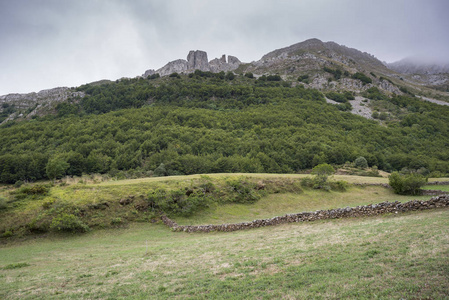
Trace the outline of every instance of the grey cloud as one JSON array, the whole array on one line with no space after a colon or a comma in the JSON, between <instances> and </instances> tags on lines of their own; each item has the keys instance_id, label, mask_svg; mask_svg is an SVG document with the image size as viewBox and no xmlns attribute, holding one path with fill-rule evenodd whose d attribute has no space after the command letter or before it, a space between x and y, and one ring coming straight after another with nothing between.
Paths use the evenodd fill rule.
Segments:
<instances>
[{"instance_id":1,"label":"grey cloud","mask_svg":"<svg viewBox=\"0 0 449 300\"><path fill-rule=\"evenodd\" d=\"M411 55L428 56L441 60L448 59L449 42L447 33L449 2L444 0L385 0L371 1L349 0L287 0L283 1L267 0L230 0L226 1L208 0L136 0L132 1L118 0L16 0L12 1L0 1L0 68L0 94L35 91L60 85L73 86L105 78L116 79L124 76L133 77L143 73L146 69L162 67L168 61L186 57L188 51L198 49L207 51L210 59L226 54L234 55L247 62L258 59L269 51L315 37L326 41L330 40L374 54L380 59L391 62Z\"/></svg>"}]
</instances>

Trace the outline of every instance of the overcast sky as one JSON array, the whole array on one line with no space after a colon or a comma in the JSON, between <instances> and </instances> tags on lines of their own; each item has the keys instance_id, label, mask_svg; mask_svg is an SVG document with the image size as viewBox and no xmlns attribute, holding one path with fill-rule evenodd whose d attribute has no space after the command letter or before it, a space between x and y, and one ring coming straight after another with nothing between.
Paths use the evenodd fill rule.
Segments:
<instances>
[{"instance_id":1,"label":"overcast sky","mask_svg":"<svg viewBox=\"0 0 449 300\"><path fill-rule=\"evenodd\" d=\"M237 56L241 61L250 62L273 50L313 38L334 42L371 53L381 60L391 62L410 56L424 56L449 62L449 0L235 0L0 0L0 94L32 92L59 86L75 86L103 79L114 80L123 77L133 77L143 74L146 69L158 69L170 61L181 58L185 59L189 50L207 50L209 60L224 54Z\"/></svg>"}]
</instances>

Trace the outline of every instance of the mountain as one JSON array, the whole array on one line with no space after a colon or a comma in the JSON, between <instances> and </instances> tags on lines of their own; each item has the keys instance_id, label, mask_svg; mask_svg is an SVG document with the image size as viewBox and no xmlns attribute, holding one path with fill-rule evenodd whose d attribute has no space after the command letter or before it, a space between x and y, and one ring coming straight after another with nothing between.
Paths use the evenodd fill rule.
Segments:
<instances>
[{"instance_id":1,"label":"mountain","mask_svg":"<svg viewBox=\"0 0 449 300\"><path fill-rule=\"evenodd\" d=\"M307 88L317 89L325 93L347 91L359 96L374 88L389 96L393 95L414 94L422 96L426 99L449 99L449 73L434 73L447 71L448 66L427 65L419 64L415 61L408 60L386 65L370 54L332 42L324 42L317 39L310 39L299 43L267 53L261 59L248 63L242 63L236 56L226 55L209 61L206 51L196 50L190 51L185 59L175 60L156 70L149 69L140 77L147 78L165 77L174 73L185 74L192 74L196 70L215 73L224 72L232 72L236 74L253 74L256 78L269 75L276 75L296 86L300 84ZM82 91L62 87L29 94L12 94L0 96L0 123L10 120L21 120L58 112L56 106L62 103L79 102L84 96ZM367 118L372 114L367 108L358 106L358 110L354 109L354 113L365 110L362 114ZM99 81L89 85L108 84L112 81Z\"/></svg>"},{"instance_id":2,"label":"mountain","mask_svg":"<svg viewBox=\"0 0 449 300\"><path fill-rule=\"evenodd\" d=\"M449 73L449 63L439 63L431 60L419 58L406 58L399 61L392 63L387 64L388 68L397 72L404 74L415 74L432 75L444 73Z\"/></svg>"},{"instance_id":3,"label":"mountain","mask_svg":"<svg viewBox=\"0 0 449 300\"><path fill-rule=\"evenodd\" d=\"M438 95L443 100L446 93L432 89L414 79L413 75L401 74L389 69L372 55L334 43L314 39L270 52L257 61L245 64L230 56L209 61L206 52L198 50L189 52L186 59L173 61L156 71L146 72L146 76L90 83L74 88L60 88L22 95L12 94L1 97L0 126L0 183L11 183L97 173L104 173L120 178L190 174L242 172L247 173L294 173L325 163L340 166L364 156L369 166L386 171L410 171L436 175L449 174L449 107L432 103Z\"/></svg>"},{"instance_id":4,"label":"mountain","mask_svg":"<svg viewBox=\"0 0 449 300\"><path fill-rule=\"evenodd\" d=\"M388 68L406 76L407 76L417 83L421 85L426 85L430 88L446 92L449 92L449 63L439 62L432 60L414 57L415 58L407 58L393 63L387 64Z\"/></svg>"}]
</instances>

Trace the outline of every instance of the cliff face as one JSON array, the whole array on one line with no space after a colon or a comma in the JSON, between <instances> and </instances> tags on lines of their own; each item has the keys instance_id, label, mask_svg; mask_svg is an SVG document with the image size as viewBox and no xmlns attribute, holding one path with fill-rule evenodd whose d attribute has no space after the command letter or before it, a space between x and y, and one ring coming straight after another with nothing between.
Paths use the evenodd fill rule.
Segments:
<instances>
[{"instance_id":1,"label":"cliff face","mask_svg":"<svg viewBox=\"0 0 449 300\"><path fill-rule=\"evenodd\" d=\"M43 114L47 111L52 110L57 103L68 101L70 99L76 100L85 96L84 92L78 92L65 87L52 88L54 89L43 90L37 93L19 94L11 94L0 96L0 113L4 108L4 104L8 106L13 106L16 110L25 111L26 109L26 113L22 113L16 112L11 114L4 122L18 118L30 118L35 115Z\"/></svg>"},{"instance_id":2,"label":"cliff face","mask_svg":"<svg viewBox=\"0 0 449 300\"><path fill-rule=\"evenodd\" d=\"M219 60L218 58L214 59L209 62L207 54L205 51L198 50L194 51L193 50L188 53L187 60L180 59L170 62L161 68L157 70L148 70L143 74L143 78L157 73L161 76L166 76L171 74L175 72L178 73L192 73L196 70L217 72L226 71L232 71L238 68L241 63L239 59L233 56L228 56L228 61L226 61L226 55L223 55Z\"/></svg>"}]
</instances>

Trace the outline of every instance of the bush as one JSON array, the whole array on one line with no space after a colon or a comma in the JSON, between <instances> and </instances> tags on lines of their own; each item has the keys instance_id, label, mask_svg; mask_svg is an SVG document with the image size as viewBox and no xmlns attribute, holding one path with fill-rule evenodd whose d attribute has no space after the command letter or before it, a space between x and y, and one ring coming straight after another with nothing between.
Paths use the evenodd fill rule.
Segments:
<instances>
[{"instance_id":1,"label":"bush","mask_svg":"<svg viewBox=\"0 0 449 300\"><path fill-rule=\"evenodd\" d=\"M70 233L79 232L86 232L90 230L88 226L84 223L76 216L72 214L63 213L63 214L56 216L58 217L53 218L50 228L56 231L65 232L72 232Z\"/></svg>"},{"instance_id":2,"label":"bush","mask_svg":"<svg viewBox=\"0 0 449 300\"><path fill-rule=\"evenodd\" d=\"M50 185L45 185L37 184L33 186L31 186L27 185L20 188L15 192L15 200L19 200L24 199L30 196L35 199L48 195L48 194L50 190Z\"/></svg>"},{"instance_id":3,"label":"bush","mask_svg":"<svg viewBox=\"0 0 449 300\"><path fill-rule=\"evenodd\" d=\"M302 75L300 76L299 76L297 80L300 82L307 83L309 83L309 75Z\"/></svg>"},{"instance_id":4,"label":"bush","mask_svg":"<svg viewBox=\"0 0 449 300\"><path fill-rule=\"evenodd\" d=\"M370 78L364 74L360 72L355 73L352 77L354 79L361 80L364 85L369 83L373 83L372 82L371 78Z\"/></svg>"},{"instance_id":5,"label":"bush","mask_svg":"<svg viewBox=\"0 0 449 300\"><path fill-rule=\"evenodd\" d=\"M356 159L354 162L354 166L358 168L367 168L368 166L367 160L362 156L361 156L357 158Z\"/></svg>"},{"instance_id":6,"label":"bush","mask_svg":"<svg viewBox=\"0 0 449 300\"><path fill-rule=\"evenodd\" d=\"M330 190L331 188L327 181L329 176L335 173L335 170L331 165L327 164L319 164L312 169L312 174L317 175L313 179L313 188L318 189Z\"/></svg>"},{"instance_id":7,"label":"bush","mask_svg":"<svg viewBox=\"0 0 449 300\"><path fill-rule=\"evenodd\" d=\"M24 184L24 182L20 180L19 180L15 182L14 187L19 188Z\"/></svg>"},{"instance_id":8,"label":"bush","mask_svg":"<svg viewBox=\"0 0 449 300\"><path fill-rule=\"evenodd\" d=\"M376 87L372 87L363 92L362 95L363 97L373 100L386 100L389 98L384 94Z\"/></svg>"},{"instance_id":9,"label":"bush","mask_svg":"<svg viewBox=\"0 0 449 300\"><path fill-rule=\"evenodd\" d=\"M267 81L282 81L282 78L278 75L268 75L267 77Z\"/></svg>"},{"instance_id":10,"label":"bush","mask_svg":"<svg viewBox=\"0 0 449 300\"><path fill-rule=\"evenodd\" d=\"M163 212L169 215L189 216L198 211L209 206L211 202L210 197L204 194L203 191L194 191L192 188L186 191L180 190L167 191L163 189L159 189L148 194L148 203L150 207L154 210L158 210Z\"/></svg>"},{"instance_id":11,"label":"bush","mask_svg":"<svg viewBox=\"0 0 449 300\"><path fill-rule=\"evenodd\" d=\"M402 175L397 172L393 172L389 177L389 184L393 189L396 194L407 195L416 195L420 194L420 188L427 182L427 178L420 174L414 173L409 174L405 175Z\"/></svg>"},{"instance_id":12,"label":"bush","mask_svg":"<svg viewBox=\"0 0 449 300\"><path fill-rule=\"evenodd\" d=\"M342 192L346 191L348 187L348 183L345 181L331 181L330 183L329 181L329 185L332 191L333 190L334 190Z\"/></svg>"},{"instance_id":13,"label":"bush","mask_svg":"<svg viewBox=\"0 0 449 300\"><path fill-rule=\"evenodd\" d=\"M7 207L7 199L5 198L0 196L0 210L6 209Z\"/></svg>"},{"instance_id":14,"label":"bush","mask_svg":"<svg viewBox=\"0 0 449 300\"><path fill-rule=\"evenodd\" d=\"M176 72L172 73L169 75L169 77L174 78L181 78L181 76Z\"/></svg>"},{"instance_id":15,"label":"bush","mask_svg":"<svg viewBox=\"0 0 449 300\"><path fill-rule=\"evenodd\" d=\"M225 74L227 75L225 76L227 80L234 80L235 76L233 72L229 71Z\"/></svg>"},{"instance_id":16,"label":"bush","mask_svg":"<svg viewBox=\"0 0 449 300\"><path fill-rule=\"evenodd\" d=\"M340 103L346 103L348 99L347 98L344 94L342 94L335 92L328 92L327 94L326 92L326 97Z\"/></svg>"},{"instance_id":17,"label":"bush","mask_svg":"<svg viewBox=\"0 0 449 300\"><path fill-rule=\"evenodd\" d=\"M261 196L255 191L255 184L242 179L233 179L226 182L232 193L231 200L230 202L237 203L254 203L259 200Z\"/></svg>"}]
</instances>

